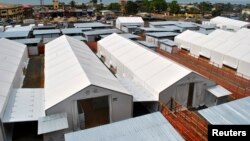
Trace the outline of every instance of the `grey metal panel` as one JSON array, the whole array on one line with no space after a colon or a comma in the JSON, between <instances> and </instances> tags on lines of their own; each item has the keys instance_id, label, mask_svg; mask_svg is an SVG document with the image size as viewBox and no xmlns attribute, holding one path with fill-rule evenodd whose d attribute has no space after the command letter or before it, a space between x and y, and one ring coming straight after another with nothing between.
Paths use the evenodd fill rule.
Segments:
<instances>
[{"instance_id":1,"label":"grey metal panel","mask_svg":"<svg viewBox=\"0 0 250 141\"><path fill-rule=\"evenodd\" d=\"M68 124L67 113L62 113L58 114L51 115L44 117L40 117L38 120L38 135L47 133L56 131L68 128L69 127Z\"/></svg>"},{"instance_id":2,"label":"grey metal panel","mask_svg":"<svg viewBox=\"0 0 250 141\"><path fill-rule=\"evenodd\" d=\"M51 34L59 34L60 32L60 30L58 29L48 29L44 30L34 30L33 33L34 35L38 35Z\"/></svg>"},{"instance_id":3,"label":"grey metal panel","mask_svg":"<svg viewBox=\"0 0 250 141\"><path fill-rule=\"evenodd\" d=\"M119 33L123 32L117 29L101 29L103 30L99 30L89 31L83 32L85 36L86 34L86 36L93 35L101 35L115 33Z\"/></svg>"},{"instance_id":4,"label":"grey metal panel","mask_svg":"<svg viewBox=\"0 0 250 141\"><path fill-rule=\"evenodd\" d=\"M111 25L109 25L97 22L92 22L88 23L75 23L74 26L78 28L88 28L103 27L111 27Z\"/></svg>"},{"instance_id":5,"label":"grey metal panel","mask_svg":"<svg viewBox=\"0 0 250 141\"><path fill-rule=\"evenodd\" d=\"M219 124L225 124L229 125L234 124L250 124L250 108L249 110L250 104L250 98L248 95L248 97L236 100L223 104L216 106L211 107L203 110L198 111L208 122L214 125Z\"/></svg>"},{"instance_id":6,"label":"grey metal panel","mask_svg":"<svg viewBox=\"0 0 250 141\"><path fill-rule=\"evenodd\" d=\"M25 44L36 44L40 42L41 40L41 38L28 38L26 39L18 39L14 40L14 41Z\"/></svg>"},{"instance_id":7,"label":"grey metal panel","mask_svg":"<svg viewBox=\"0 0 250 141\"><path fill-rule=\"evenodd\" d=\"M38 120L38 117L45 116L44 107L44 89L38 89L18 88L20 89L15 89L11 95L10 96L7 106L5 110L3 121L5 123L15 122L30 121L34 121Z\"/></svg>"},{"instance_id":8,"label":"grey metal panel","mask_svg":"<svg viewBox=\"0 0 250 141\"><path fill-rule=\"evenodd\" d=\"M140 37L138 36L133 34L127 33L120 33L122 34L118 34L126 38L131 39L135 39ZM100 34L101 38L104 38L110 35L101 35Z\"/></svg>"},{"instance_id":9,"label":"grey metal panel","mask_svg":"<svg viewBox=\"0 0 250 141\"><path fill-rule=\"evenodd\" d=\"M164 28L166 27L162 28L158 28L144 27L140 27L140 29L146 32L170 32L175 31L174 28Z\"/></svg>"},{"instance_id":10,"label":"grey metal panel","mask_svg":"<svg viewBox=\"0 0 250 141\"><path fill-rule=\"evenodd\" d=\"M210 93L217 97L221 97L231 95L229 94L233 94L231 92L219 85L217 85L213 87L207 89Z\"/></svg>"},{"instance_id":11,"label":"grey metal panel","mask_svg":"<svg viewBox=\"0 0 250 141\"><path fill-rule=\"evenodd\" d=\"M146 33L146 35L156 37L164 37L175 36L179 34L180 33L170 32L154 32L152 33Z\"/></svg>"},{"instance_id":12,"label":"grey metal panel","mask_svg":"<svg viewBox=\"0 0 250 141\"><path fill-rule=\"evenodd\" d=\"M160 40L159 42L166 45L171 46L177 46L177 45L174 41L167 39L163 39L165 40Z\"/></svg>"},{"instance_id":13,"label":"grey metal panel","mask_svg":"<svg viewBox=\"0 0 250 141\"><path fill-rule=\"evenodd\" d=\"M29 31L17 31L13 32L0 32L0 38L11 38L20 37L18 38L23 37L28 37L29 33Z\"/></svg>"},{"instance_id":14,"label":"grey metal panel","mask_svg":"<svg viewBox=\"0 0 250 141\"><path fill-rule=\"evenodd\" d=\"M99 140L106 141L131 141L129 140L138 141L142 141L140 140L147 141L184 141L184 140L180 135L166 119L162 116L160 112L150 114L130 119L117 122L107 125L97 127L76 132L65 134L65 141L78 141L82 140L95 141Z\"/></svg>"},{"instance_id":15,"label":"grey metal panel","mask_svg":"<svg viewBox=\"0 0 250 141\"><path fill-rule=\"evenodd\" d=\"M91 29L93 28L64 28L66 29L61 29L63 35L64 34L72 34L79 33L83 33L83 31L93 30Z\"/></svg>"},{"instance_id":16,"label":"grey metal panel","mask_svg":"<svg viewBox=\"0 0 250 141\"><path fill-rule=\"evenodd\" d=\"M144 41L139 41L137 42L147 47L152 48L156 48L158 46L150 42Z\"/></svg>"}]
</instances>

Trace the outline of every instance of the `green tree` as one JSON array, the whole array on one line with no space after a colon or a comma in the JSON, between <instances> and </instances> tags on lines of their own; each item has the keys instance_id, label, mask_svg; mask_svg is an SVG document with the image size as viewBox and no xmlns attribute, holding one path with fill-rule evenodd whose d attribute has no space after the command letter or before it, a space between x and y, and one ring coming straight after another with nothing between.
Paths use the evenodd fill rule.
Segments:
<instances>
[{"instance_id":1,"label":"green tree","mask_svg":"<svg viewBox=\"0 0 250 141\"><path fill-rule=\"evenodd\" d=\"M177 1L175 0L173 1L169 4L170 12L171 13L175 14L179 13L180 9L180 7Z\"/></svg>"},{"instance_id":2,"label":"green tree","mask_svg":"<svg viewBox=\"0 0 250 141\"><path fill-rule=\"evenodd\" d=\"M138 6L135 2L131 1L127 1L126 6L125 4L125 8L126 14L136 14L138 11Z\"/></svg>"},{"instance_id":3,"label":"green tree","mask_svg":"<svg viewBox=\"0 0 250 141\"><path fill-rule=\"evenodd\" d=\"M104 8L104 7L102 3L98 4L95 6L97 11L103 10Z\"/></svg>"},{"instance_id":4,"label":"green tree","mask_svg":"<svg viewBox=\"0 0 250 141\"><path fill-rule=\"evenodd\" d=\"M195 7L191 7L188 12L188 13L193 14L198 14L200 12L199 9L198 9Z\"/></svg>"},{"instance_id":5,"label":"green tree","mask_svg":"<svg viewBox=\"0 0 250 141\"><path fill-rule=\"evenodd\" d=\"M201 2L198 6L198 7L203 15L204 15L204 12L207 12L212 10L213 6L210 2Z\"/></svg>"},{"instance_id":6,"label":"green tree","mask_svg":"<svg viewBox=\"0 0 250 141\"><path fill-rule=\"evenodd\" d=\"M116 11L120 11L120 4L118 3L110 3L108 6L108 10Z\"/></svg>"},{"instance_id":7,"label":"green tree","mask_svg":"<svg viewBox=\"0 0 250 141\"><path fill-rule=\"evenodd\" d=\"M158 13L159 13L166 10L167 8L167 4L165 0L152 0L150 4L150 9Z\"/></svg>"},{"instance_id":8,"label":"green tree","mask_svg":"<svg viewBox=\"0 0 250 141\"><path fill-rule=\"evenodd\" d=\"M71 7L71 8L75 8L76 4L74 0L71 0L73 1L69 1L71 2L69 3Z\"/></svg>"},{"instance_id":9,"label":"green tree","mask_svg":"<svg viewBox=\"0 0 250 141\"><path fill-rule=\"evenodd\" d=\"M150 9L151 1L147 0L143 0L143 2L139 4L139 6L138 10L141 12L150 12L151 10Z\"/></svg>"}]
</instances>

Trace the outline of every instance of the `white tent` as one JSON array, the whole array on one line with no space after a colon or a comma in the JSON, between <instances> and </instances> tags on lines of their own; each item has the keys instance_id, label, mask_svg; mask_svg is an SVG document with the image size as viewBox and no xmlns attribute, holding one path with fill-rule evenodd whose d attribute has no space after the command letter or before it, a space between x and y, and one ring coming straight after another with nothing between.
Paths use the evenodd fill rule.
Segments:
<instances>
[{"instance_id":1,"label":"white tent","mask_svg":"<svg viewBox=\"0 0 250 141\"><path fill-rule=\"evenodd\" d=\"M123 26L135 25L139 27L143 27L144 26L144 22L142 18L140 17L118 17L116 20L116 28L121 29L122 29L122 25Z\"/></svg>"},{"instance_id":2,"label":"white tent","mask_svg":"<svg viewBox=\"0 0 250 141\"><path fill-rule=\"evenodd\" d=\"M224 55L223 64L229 66L229 67L237 69L238 67L239 59L240 59L245 56L249 54L250 52L250 44L239 44L239 45Z\"/></svg>"},{"instance_id":3,"label":"white tent","mask_svg":"<svg viewBox=\"0 0 250 141\"><path fill-rule=\"evenodd\" d=\"M242 28L244 29L241 29L236 32L232 32L218 29L214 31L207 35L199 36L193 31L186 31L176 36L175 41L178 45L179 47L189 49L190 51L190 55L197 57L200 56L200 55L210 59L210 63L216 66L221 67L224 65L228 66L235 69L238 69L239 63L241 63L240 67L241 67L239 71L237 70L238 74L244 77L248 78L249 74L245 69L249 68L245 66L250 66L248 63L247 59L250 52L250 43L249 39L250 35L250 30L248 29Z\"/></svg>"},{"instance_id":4,"label":"white tent","mask_svg":"<svg viewBox=\"0 0 250 141\"><path fill-rule=\"evenodd\" d=\"M3 39L0 39L1 44L0 49L0 77L0 90L1 90L0 94L1 98L0 106L1 112L1 116L3 113L2 109L3 110L5 106L5 101L9 99L8 98L9 93L12 89L13 88L18 88L23 85L22 84L23 78L24 80L23 68L26 68L28 62L28 58L26 45L17 42L2 38Z\"/></svg>"},{"instance_id":5,"label":"white tent","mask_svg":"<svg viewBox=\"0 0 250 141\"><path fill-rule=\"evenodd\" d=\"M6 136L3 129L2 124L4 113L10 96L13 91L13 89L18 88L22 85L24 77L23 70L27 66L28 62L28 55L26 46L17 42L2 38L0 41L1 45L0 46L0 140L6 140L2 137Z\"/></svg>"},{"instance_id":6,"label":"white tent","mask_svg":"<svg viewBox=\"0 0 250 141\"><path fill-rule=\"evenodd\" d=\"M201 33L189 30L187 30L182 33L174 37L176 38L174 39L177 44L179 48L183 48L189 50L191 50L189 49L193 46L192 45L191 43L194 41L196 41L200 38L204 36L207 36Z\"/></svg>"},{"instance_id":7,"label":"white tent","mask_svg":"<svg viewBox=\"0 0 250 141\"><path fill-rule=\"evenodd\" d=\"M241 29L242 28L250 26L250 23L248 22L236 20L224 17L218 16L216 17L211 19L209 23L210 24L215 25L220 28L223 29L227 29L236 31Z\"/></svg>"},{"instance_id":8,"label":"white tent","mask_svg":"<svg viewBox=\"0 0 250 141\"><path fill-rule=\"evenodd\" d=\"M241 58L239 60L238 67L237 71L238 75L242 76L248 79L250 79L250 70L249 72L250 68L250 53L247 54Z\"/></svg>"},{"instance_id":9,"label":"white tent","mask_svg":"<svg viewBox=\"0 0 250 141\"><path fill-rule=\"evenodd\" d=\"M208 40L210 41L206 43L201 46L201 48L200 55L205 56L203 57L210 58L211 56L211 51L216 48L221 44L223 43L235 33L227 31L226 31L218 29L219 30L216 30L212 32L208 35L206 35L210 38L212 38L212 40Z\"/></svg>"},{"instance_id":10,"label":"white tent","mask_svg":"<svg viewBox=\"0 0 250 141\"><path fill-rule=\"evenodd\" d=\"M165 58L121 36L117 34L112 34L98 42L98 56L104 58L106 66L116 69L116 75L123 78L128 79L137 86L138 84L142 92L143 91L147 91L140 96L134 93L131 93L137 97L136 101L159 101L162 94L167 96L162 98L164 102L168 101L172 96L181 101L183 105L187 104L186 98L182 98L187 96L187 91L189 84L192 80L186 80L186 78L193 74L193 79L200 79L199 82L204 82L207 80L204 78L200 78L200 76L194 73L190 70L184 67L177 64L171 60ZM201 93L199 84L198 83L195 92L196 101L195 106L199 105L200 100L203 99ZM145 93L152 95L145 98ZM183 84L183 87L179 87L177 86ZM171 86L172 90L167 91ZM132 87L127 89L133 89ZM176 89L178 88L178 92Z\"/></svg>"},{"instance_id":11,"label":"white tent","mask_svg":"<svg viewBox=\"0 0 250 141\"><path fill-rule=\"evenodd\" d=\"M79 108L82 100L91 99L97 101L98 98L105 98L105 102L94 102L88 106L93 108L92 104L96 107L101 106L97 104L103 103L109 112L107 115L109 122L113 122L130 118L132 114L133 97L128 92L96 56L85 43L68 36L64 35L50 42L45 45L45 105L46 115L50 115L67 112L69 125L68 132L82 128L86 116L80 116L80 114L84 113L85 108ZM46 134L46 139L52 138L56 140L60 137L52 133L50 134ZM65 131L61 131L58 135L62 135ZM78 112L82 110L82 113Z\"/></svg>"}]
</instances>

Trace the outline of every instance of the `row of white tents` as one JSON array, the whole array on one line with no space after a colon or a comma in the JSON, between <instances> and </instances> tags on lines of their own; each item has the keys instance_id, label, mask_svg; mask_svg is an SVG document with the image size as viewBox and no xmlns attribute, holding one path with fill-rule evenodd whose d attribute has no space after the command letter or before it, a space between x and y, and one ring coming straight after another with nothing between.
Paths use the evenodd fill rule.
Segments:
<instances>
[{"instance_id":1,"label":"row of white tents","mask_svg":"<svg viewBox=\"0 0 250 141\"><path fill-rule=\"evenodd\" d=\"M208 25L214 25L219 28L222 29L230 30L235 31L237 31L243 28L246 28L250 26L250 23L248 22L237 20L225 17L218 16L216 17L209 20L211 21L203 21L202 25L203 24Z\"/></svg>"},{"instance_id":2,"label":"row of white tents","mask_svg":"<svg viewBox=\"0 0 250 141\"><path fill-rule=\"evenodd\" d=\"M183 48L190 51L190 55L191 55L197 58L201 56L208 58L210 61L210 63L216 66L221 67L224 65L232 68L237 70L237 74L246 78L250 79L250 39L249 41L250 33L250 29L243 28L236 32L232 32L218 29L208 35L206 35L193 31L188 30L179 35L175 37L175 41L178 45L179 48Z\"/></svg>"}]
</instances>

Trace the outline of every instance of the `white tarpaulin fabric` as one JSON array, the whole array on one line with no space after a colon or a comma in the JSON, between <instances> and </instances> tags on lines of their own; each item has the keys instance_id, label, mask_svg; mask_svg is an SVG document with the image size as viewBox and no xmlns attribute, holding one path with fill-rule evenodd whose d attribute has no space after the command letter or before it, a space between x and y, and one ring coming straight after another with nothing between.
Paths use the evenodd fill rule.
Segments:
<instances>
[{"instance_id":1,"label":"white tarpaulin fabric","mask_svg":"<svg viewBox=\"0 0 250 141\"><path fill-rule=\"evenodd\" d=\"M142 18L140 17L118 17L116 20L116 27L119 29L121 29L123 25L139 25L137 26L142 27L144 26L144 22Z\"/></svg>"},{"instance_id":2,"label":"white tarpaulin fabric","mask_svg":"<svg viewBox=\"0 0 250 141\"><path fill-rule=\"evenodd\" d=\"M20 89L15 89L10 96L4 115L4 117L3 122L6 123L14 122L33 121L37 121L39 117L45 116L44 105L44 89L38 89L18 88Z\"/></svg>"},{"instance_id":3,"label":"white tarpaulin fabric","mask_svg":"<svg viewBox=\"0 0 250 141\"><path fill-rule=\"evenodd\" d=\"M127 90L118 83L118 81L112 74L101 62L85 43L71 37L64 35L45 45L45 105L45 109L47 109L71 96L75 94L81 90L92 84L98 86L123 93L128 94Z\"/></svg>"},{"instance_id":4,"label":"white tarpaulin fabric","mask_svg":"<svg viewBox=\"0 0 250 141\"><path fill-rule=\"evenodd\" d=\"M250 39L249 41L250 33L250 29L246 29L244 28L242 29L241 29L236 32L232 32L218 29L214 31L207 35L200 36L199 37L195 31L186 31L182 33L175 37L175 41L178 45L180 48L184 48L190 50L190 55L197 57L201 56L200 55L210 59L210 63L216 66L221 67L224 65L237 69L238 74L246 78L249 78L250 76L247 70L248 69L249 71L250 67L250 65L248 60L247 60L250 53ZM198 38L193 38L196 36Z\"/></svg>"},{"instance_id":5,"label":"white tarpaulin fabric","mask_svg":"<svg viewBox=\"0 0 250 141\"><path fill-rule=\"evenodd\" d=\"M105 58L105 64L110 67L110 61L112 62L112 66L116 68L118 76L124 76L128 78L138 85L139 85L152 95L150 98L152 98L151 101L159 100L159 94L164 90L179 80L191 73L191 70L177 64L171 60L165 58L134 42L114 33L111 35L103 39L98 42L98 51L97 55L100 57L101 53Z\"/></svg>"},{"instance_id":6,"label":"white tarpaulin fabric","mask_svg":"<svg viewBox=\"0 0 250 141\"><path fill-rule=\"evenodd\" d=\"M1 45L0 46L0 117L1 117L4 111L9 96L12 90L12 88L18 88L22 85L23 77L24 79L23 71L22 69L27 66L28 60L28 55L26 45L17 42L2 38L0 41Z\"/></svg>"}]
</instances>

